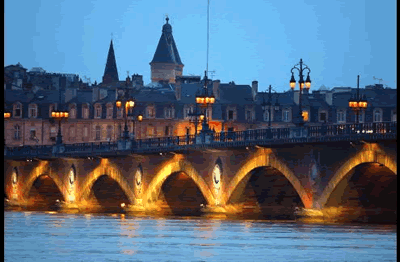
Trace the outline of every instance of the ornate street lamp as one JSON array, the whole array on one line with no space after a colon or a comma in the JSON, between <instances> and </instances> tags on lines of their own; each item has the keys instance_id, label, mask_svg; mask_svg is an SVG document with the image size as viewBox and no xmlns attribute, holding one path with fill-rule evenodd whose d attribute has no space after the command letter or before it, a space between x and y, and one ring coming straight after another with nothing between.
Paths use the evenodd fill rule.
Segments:
<instances>
[{"instance_id":1,"label":"ornate street lamp","mask_svg":"<svg viewBox=\"0 0 400 262\"><path fill-rule=\"evenodd\" d=\"M141 123L143 119L143 115L140 113L137 117L138 122L139 120L139 135L138 133L139 137L138 139L141 139Z\"/></svg>"},{"instance_id":2,"label":"ornate street lamp","mask_svg":"<svg viewBox=\"0 0 400 262\"><path fill-rule=\"evenodd\" d=\"M291 70L292 76L291 74L290 85L290 86L293 91L296 85L296 81L294 77L293 70L296 69L299 71L299 82L298 80L300 90L299 95L299 120L298 125L300 126L304 125L303 115L302 108L302 93L304 88L304 84L307 91L307 93L311 86L311 82L309 74L311 71L308 67L308 66L304 64L305 67L303 69L303 63L302 59L300 59L300 63L295 65ZM303 72L304 70L308 70L307 77L305 81L304 82L303 76ZM296 66L300 65L299 66L299 67Z\"/></svg>"},{"instance_id":3,"label":"ornate street lamp","mask_svg":"<svg viewBox=\"0 0 400 262\"><path fill-rule=\"evenodd\" d=\"M62 110L62 108L55 110L52 111L51 115L52 119L57 120L59 125L58 131L56 139L56 145L61 145L62 143L62 138L61 125L61 121L64 119L68 119L69 115L69 112L65 110Z\"/></svg>"},{"instance_id":4,"label":"ornate street lamp","mask_svg":"<svg viewBox=\"0 0 400 262\"><path fill-rule=\"evenodd\" d=\"M134 107L135 103L133 98L132 97L126 98L127 97L126 92L125 92L123 97L119 97L116 102L116 106L120 109L124 106L124 115L125 125L123 134L123 138L124 140L128 140L129 138L129 132L127 123L127 119L129 111Z\"/></svg>"},{"instance_id":5,"label":"ornate street lamp","mask_svg":"<svg viewBox=\"0 0 400 262\"><path fill-rule=\"evenodd\" d=\"M349 107L355 112L356 116L355 123L358 124L359 122L359 112L366 109L368 105L365 95L361 97L361 96L359 93L359 74L357 77L357 92L355 97L353 96L350 98L349 103Z\"/></svg>"},{"instance_id":6,"label":"ornate street lamp","mask_svg":"<svg viewBox=\"0 0 400 262\"><path fill-rule=\"evenodd\" d=\"M200 94L196 96L196 102L199 106L205 110L205 115L202 120L203 120L202 129L201 133L209 132L210 130L207 121L208 116L207 111L208 107L211 103L211 105L215 103L215 98L213 94L209 94L208 88L208 84L207 71L205 71L204 84L203 88Z\"/></svg>"}]
</instances>

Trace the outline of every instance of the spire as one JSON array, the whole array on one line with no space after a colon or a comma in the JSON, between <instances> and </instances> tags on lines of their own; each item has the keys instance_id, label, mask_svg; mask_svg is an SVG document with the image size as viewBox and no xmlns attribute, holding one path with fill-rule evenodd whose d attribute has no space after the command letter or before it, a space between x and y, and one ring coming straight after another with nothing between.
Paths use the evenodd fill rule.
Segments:
<instances>
[{"instance_id":1,"label":"spire","mask_svg":"<svg viewBox=\"0 0 400 262\"><path fill-rule=\"evenodd\" d=\"M108 54L107 60L103 77L103 84L108 84L110 83L119 81L118 74L114 52L113 45L113 41L111 40L110 46Z\"/></svg>"},{"instance_id":2,"label":"spire","mask_svg":"<svg viewBox=\"0 0 400 262\"><path fill-rule=\"evenodd\" d=\"M150 64L155 63L168 63L180 65L183 65L180 58L174 39L172 33L172 27L169 23L169 19L167 16L166 21L166 22L163 26L162 30L162 34L161 36L155 53L153 59Z\"/></svg>"}]
</instances>

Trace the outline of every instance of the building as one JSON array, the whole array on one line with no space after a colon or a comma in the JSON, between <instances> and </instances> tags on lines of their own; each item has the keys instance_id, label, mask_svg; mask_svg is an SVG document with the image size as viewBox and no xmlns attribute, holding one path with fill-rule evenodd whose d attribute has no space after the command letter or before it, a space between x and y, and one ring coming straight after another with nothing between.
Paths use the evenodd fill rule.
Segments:
<instances>
[{"instance_id":1,"label":"building","mask_svg":"<svg viewBox=\"0 0 400 262\"><path fill-rule=\"evenodd\" d=\"M259 83L255 80L249 85L238 85L233 82L223 84L218 80L208 81L207 87L215 96L216 102L207 108L197 108L194 97L204 86L204 80L199 76L183 76L183 66L172 33L172 28L167 18L154 56L150 63L152 83L144 85L142 75L134 74L121 81L119 80L113 45L111 40L102 81L91 86L84 85L78 76L64 75L68 80L56 80L48 83L53 88L39 88L34 91L23 87L25 82L34 83L33 78L47 79L45 70L32 70L25 75L26 71L21 65L5 67L5 86L14 83L17 87L4 89L5 111L11 113L11 117L5 120L5 143L9 146L34 145L50 145L55 143L59 125L51 117L51 111L63 107L69 111L69 118L61 123L63 143L109 142L121 139L126 121L131 138L149 138L169 136L181 136L201 130L201 125L191 113L200 112L208 116L210 128L216 132L225 131L237 131L270 127L291 127L299 114L299 91L289 91L276 94L267 94L259 91ZM353 123L356 115L348 108L348 101L356 92L356 88L346 87L329 90L325 88L311 92L305 91L302 97L303 117L307 125L320 125L336 123ZM376 85L361 90L361 95L365 95L369 102L368 108L362 113L361 122L371 122L397 121L397 89L383 89ZM118 109L115 102L122 97L132 97L136 103L131 113L126 119L123 107ZM143 122L136 121L139 114L143 115ZM263 110L262 104L267 105L267 110ZM17 74L9 74L14 70Z\"/></svg>"}]
</instances>

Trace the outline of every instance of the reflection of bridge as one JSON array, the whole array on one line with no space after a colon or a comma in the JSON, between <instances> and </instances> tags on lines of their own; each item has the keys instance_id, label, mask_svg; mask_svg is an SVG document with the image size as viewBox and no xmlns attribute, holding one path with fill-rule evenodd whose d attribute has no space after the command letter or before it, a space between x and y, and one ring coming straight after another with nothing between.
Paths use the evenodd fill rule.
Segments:
<instances>
[{"instance_id":1,"label":"reflection of bridge","mask_svg":"<svg viewBox=\"0 0 400 262\"><path fill-rule=\"evenodd\" d=\"M201 134L196 137L191 136L148 139L102 144L81 144L46 147L5 148L5 194L16 205L54 204L57 198L65 202L65 207L77 207L81 209L91 209L97 207L118 208L123 202L129 210L164 211L179 213L205 211L244 214L266 217L291 218L295 206L333 211L342 210L353 210L348 212L360 216L369 212L377 212L386 216L397 212L397 161L397 123L368 123L311 127L252 130L238 132ZM397 217L392 214L391 221Z\"/></svg>"}]
</instances>

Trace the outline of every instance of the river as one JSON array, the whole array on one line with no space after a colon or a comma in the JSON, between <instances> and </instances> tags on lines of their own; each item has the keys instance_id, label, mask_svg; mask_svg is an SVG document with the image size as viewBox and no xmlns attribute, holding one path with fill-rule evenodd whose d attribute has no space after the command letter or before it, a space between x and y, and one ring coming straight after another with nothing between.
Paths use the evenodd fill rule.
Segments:
<instances>
[{"instance_id":1,"label":"river","mask_svg":"<svg viewBox=\"0 0 400 262\"><path fill-rule=\"evenodd\" d=\"M216 219L196 217L165 217L133 216L121 214L70 214L51 212L30 212L4 211L4 261L396 261L397 225L337 224L308 224L291 221L268 221Z\"/></svg>"}]
</instances>

